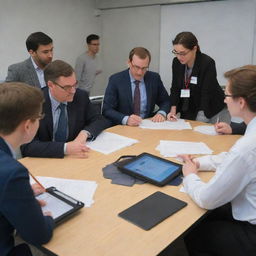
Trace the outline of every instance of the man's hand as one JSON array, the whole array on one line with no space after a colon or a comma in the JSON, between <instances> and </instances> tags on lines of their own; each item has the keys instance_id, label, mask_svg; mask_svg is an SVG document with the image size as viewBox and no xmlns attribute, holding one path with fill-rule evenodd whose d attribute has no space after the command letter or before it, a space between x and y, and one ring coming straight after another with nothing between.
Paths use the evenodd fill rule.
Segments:
<instances>
[{"instance_id":1,"label":"man's hand","mask_svg":"<svg viewBox=\"0 0 256 256\"><path fill-rule=\"evenodd\" d=\"M216 123L214 127L215 127L216 132L220 133L221 134L232 134L232 129L230 125L224 122L218 122L220 123Z\"/></svg>"},{"instance_id":2,"label":"man's hand","mask_svg":"<svg viewBox=\"0 0 256 256\"><path fill-rule=\"evenodd\" d=\"M67 143L66 150L66 154L69 155L81 158L86 158L88 157L88 153L90 149L84 144L86 143L81 143L80 141L75 139L75 140L72 141Z\"/></svg>"},{"instance_id":3,"label":"man's hand","mask_svg":"<svg viewBox=\"0 0 256 256\"><path fill-rule=\"evenodd\" d=\"M156 122L164 122L166 119L164 116L158 113L157 115L156 113L156 115L152 117L151 121Z\"/></svg>"},{"instance_id":4,"label":"man's hand","mask_svg":"<svg viewBox=\"0 0 256 256\"><path fill-rule=\"evenodd\" d=\"M130 126L139 126L140 122L141 124L142 119L141 117L133 114L134 115L130 115L127 121L127 125Z\"/></svg>"}]
</instances>

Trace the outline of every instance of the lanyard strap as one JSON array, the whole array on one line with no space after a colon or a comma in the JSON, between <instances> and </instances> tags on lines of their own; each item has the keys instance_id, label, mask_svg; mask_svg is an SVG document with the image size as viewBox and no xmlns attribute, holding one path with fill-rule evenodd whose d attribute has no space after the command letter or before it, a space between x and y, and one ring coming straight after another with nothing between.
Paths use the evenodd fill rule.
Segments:
<instances>
[{"instance_id":1,"label":"lanyard strap","mask_svg":"<svg viewBox=\"0 0 256 256\"><path fill-rule=\"evenodd\" d=\"M189 70L186 64L185 68L185 72L184 81L185 89L188 89L189 87L190 82L191 80L192 70L193 69ZM190 76L189 74L190 72Z\"/></svg>"}]
</instances>

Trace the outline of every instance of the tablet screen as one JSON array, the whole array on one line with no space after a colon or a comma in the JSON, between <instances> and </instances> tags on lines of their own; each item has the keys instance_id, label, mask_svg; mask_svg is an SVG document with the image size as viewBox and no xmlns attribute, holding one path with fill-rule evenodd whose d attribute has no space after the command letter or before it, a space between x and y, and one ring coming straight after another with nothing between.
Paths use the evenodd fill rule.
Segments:
<instances>
[{"instance_id":1,"label":"tablet screen","mask_svg":"<svg viewBox=\"0 0 256 256\"><path fill-rule=\"evenodd\" d=\"M160 159L147 155L143 155L143 156L132 162L123 166L123 167L143 176L147 177L158 182L160 182L164 180L177 171L180 167L168 161L164 161Z\"/></svg>"}]
</instances>

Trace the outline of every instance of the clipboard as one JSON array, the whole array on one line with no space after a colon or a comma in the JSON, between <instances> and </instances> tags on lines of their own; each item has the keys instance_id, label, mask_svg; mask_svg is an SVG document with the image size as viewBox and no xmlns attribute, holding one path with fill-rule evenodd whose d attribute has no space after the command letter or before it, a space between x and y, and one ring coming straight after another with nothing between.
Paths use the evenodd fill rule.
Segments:
<instances>
[{"instance_id":1,"label":"clipboard","mask_svg":"<svg viewBox=\"0 0 256 256\"><path fill-rule=\"evenodd\" d=\"M137 156L120 162L115 162L115 164L119 169L121 171L127 174L143 180L158 186L163 186L170 182L173 179L180 175L182 171L182 165L159 157L145 152Z\"/></svg>"},{"instance_id":2,"label":"clipboard","mask_svg":"<svg viewBox=\"0 0 256 256\"><path fill-rule=\"evenodd\" d=\"M44 200L48 203L44 206L42 206L42 211L50 211L52 214L55 224L58 224L70 217L79 210L84 207L84 203L73 198L58 190L54 187L48 187L45 192L37 196L36 195L36 199Z\"/></svg>"},{"instance_id":3,"label":"clipboard","mask_svg":"<svg viewBox=\"0 0 256 256\"><path fill-rule=\"evenodd\" d=\"M149 230L164 220L168 217L180 210L188 204L183 201L168 195L159 191L154 193L142 200L123 211L118 214L118 216L136 225L145 230Z\"/></svg>"}]
</instances>

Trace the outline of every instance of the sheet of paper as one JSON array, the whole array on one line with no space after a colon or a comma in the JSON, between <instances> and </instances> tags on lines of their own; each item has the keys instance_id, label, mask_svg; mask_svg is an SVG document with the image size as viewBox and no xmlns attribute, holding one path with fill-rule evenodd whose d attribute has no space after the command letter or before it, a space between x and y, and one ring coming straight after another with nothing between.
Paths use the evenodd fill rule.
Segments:
<instances>
[{"instance_id":1,"label":"sheet of paper","mask_svg":"<svg viewBox=\"0 0 256 256\"><path fill-rule=\"evenodd\" d=\"M202 142L194 142L178 141L174 141L160 140L160 144L155 148L161 152L159 153L165 157L175 157L180 154L212 154L213 151L204 143Z\"/></svg>"},{"instance_id":2,"label":"sheet of paper","mask_svg":"<svg viewBox=\"0 0 256 256\"><path fill-rule=\"evenodd\" d=\"M192 128L189 122L185 122L185 120L183 119L178 119L177 121L173 121L155 122L150 121L152 120L146 119L144 121L143 119L139 127L141 128L150 129L168 130L179 130L188 129L192 129Z\"/></svg>"},{"instance_id":3,"label":"sheet of paper","mask_svg":"<svg viewBox=\"0 0 256 256\"><path fill-rule=\"evenodd\" d=\"M47 211L51 212L53 218L55 219L65 213L72 209L72 206L71 206L59 199L46 192L46 193L41 194L36 197L38 199L46 201L47 203L46 205L42 207L43 212L47 212Z\"/></svg>"},{"instance_id":4,"label":"sheet of paper","mask_svg":"<svg viewBox=\"0 0 256 256\"><path fill-rule=\"evenodd\" d=\"M57 188L60 191L72 197L77 200L82 201L85 205L85 207L90 207L94 202L93 197L97 187L97 183L94 181L79 180L67 179L48 177L37 176L38 181L45 187L47 188L52 186ZM30 180L31 184L35 183L31 177Z\"/></svg>"},{"instance_id":5,"label":"sheet of paper","mask_svg":"<svg viewBox=\"0 0 256 256\"><path fill-rule=\"evenodd\" d=\"M198 126L194 127L194 131L201 132L199 133L210 135L218 135L218 134L215 129L213 125L201 125L203 126Z\"/></svg>"},{"instance_id":6,"label":"sheet of paper","mask_svg":"<svg viewBox=\"0 0 256 256\"><path fill-rule=\"evenodd\" d=\"M100 152L104 154L109 154L116 151L121 149L125 147L133 145L134 143L138 143L138 140L132 139L127 137L112 133L108 132L102 132L96 139L96 140L89 142L86 143L87 146L93 150Z\"/></svg>"}]
</instances>

